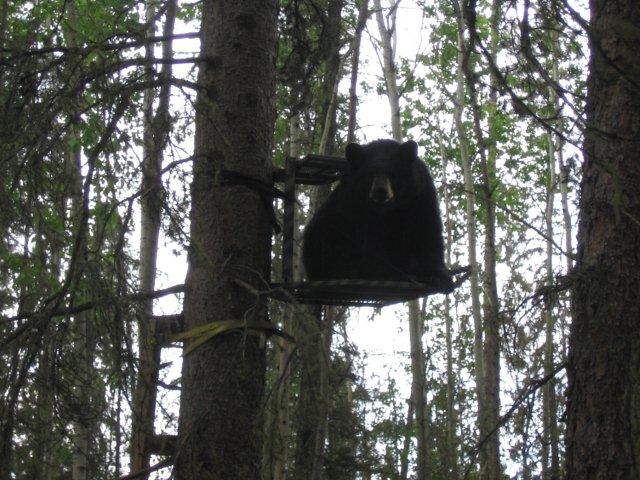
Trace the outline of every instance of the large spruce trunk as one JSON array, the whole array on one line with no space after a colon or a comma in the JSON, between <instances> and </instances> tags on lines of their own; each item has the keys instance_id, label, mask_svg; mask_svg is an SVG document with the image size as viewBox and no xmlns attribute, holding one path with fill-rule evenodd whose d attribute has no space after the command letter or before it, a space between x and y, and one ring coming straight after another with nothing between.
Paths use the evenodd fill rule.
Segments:
<instances>
[{"instance_id":1,"label":"large spruce trunk","mask_svg":"<svg viewBox=\"0 0 640 480\"><path fill-rule=\"evenodd\" d=\"M585 137L583 174L579 216L578 253L574 292L574 316L570 339L568 407L567 414L567 479L640 479L640 142L640 2L636 0L591 0L591 56L587 100L587 128Z\"/></svg>"},{"instance_id":2,"label":"large spruce trunk","mask_svg":"<svg viewBox=\"0 0 640 480\"><path fill-rule=\"evenodd\" d=\"M258 191L225 172L235 172L268 184L271 178L271 155L274 114L275 70L275 0L216 1L206 0L203 6L202 35L202 62L200 66L199 82L202 88L197 101L195 153L192 190L191 241L184 312L186 329L221 321L252 322L266 320L266 310L253 293L239 284L238 280L263 291L269 278L270 250L270 216ZM177 479L260 479L261 417L265 370L264 339L248 330L240 330L216 336L184 356L178 446L174 472Z\"/></svg>"}]
</instances>

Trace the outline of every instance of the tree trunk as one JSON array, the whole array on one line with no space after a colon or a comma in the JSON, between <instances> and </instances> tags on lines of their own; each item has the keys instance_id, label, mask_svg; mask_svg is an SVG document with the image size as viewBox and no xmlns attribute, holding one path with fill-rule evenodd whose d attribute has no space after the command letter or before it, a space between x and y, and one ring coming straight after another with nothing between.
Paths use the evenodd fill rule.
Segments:
<instances>
[{"instance_id":1,"label":"tree trunk","mask_svg":"<svg viewBox=\"0 0 640 480\"><path fill-rule=\"evenodd\" d=\"M411 397L408 402L407 413L404 428L405 436L402 449L400 453L400 471L399 476L400 480L407 480L408 476L410 447L412 442L412 434L414 414L414 403Z\"/></svg>"},{"instance_id":2,"label":"tree trunk","mask_svg":"<svg viewBox=\"0 0 640 480\"><path fill-rule=\"evenodd\" d=\"M0 378L0 409L0 480L9 480L12 475L13 439L14 421L14 411L13 407L8 400L12 397L9 392L5 393L5 389L14 383L15 375L17 372L17 362L15 361L18 353L17 346L12 346L13 352L9 355L3 356L3 358L10 358L14 361L9 362L10 368L5 368L5 370ZM0 48L4 49L6 39L8 15L8 0L3 0L0 6ZM3 83L4 69L0 69L0 86L3 87Z\"/></svg>"},{"instance_id":3,"label":"tree trunk","mask_svg":"<svg viewBox=\"0 0 640 480\"><path fill-rule=\"evenodd\" d=\"M244 184L224 182L226 172L237 172L269 185L272 181L271 167L272 139L274 122L276 10L275 1L253 0L242 2L205 0L203 5L202 34L202 58L208 59L200 64L199 82L203 89L198 96L196 114L195 158L193 168L191 225L191 241L184 310L185 328L189 330L202 325L224 321L235 321L238 328L216 336L184 356L179 427L179 448L175 462L174 474L178 480L197 479L260 479L262 409L265 371L264 336L246 326L267 320L265 304L235 281L240 280L261 291L270 276L270 216L260 193Z\"/></svg>"},{"instance_id":4,"label":"tree trunk","mask_svg":"<svg viewBox=\"0 0 640 480\"><path fill-rule=\"evenodd\" d=\"M369 13L368 10L369 0L361 0L358 12L358 17L352 45L352 52L351 73L349 95L349 107L348 109L349 115L347 143L351 143L355 141L355 131L357 127L357 122L356 118L357 110L357 83L358 75L362 33L366 25Z\"/></svg>"},{"instance_id":5,"label":"tree trunk","mask_svg":"<svg viewBox=\"0 0 640 480\"><path fill-rule=\"evenodd\" d=\"M296 327L300 364L300 393L298 399L295 460L292 479L318 480L321 478L324 465L328 412L332 392L329 388L329 371L333 324L337 315L337 310L333 307L301 308ZM323 155L334 153L335 141L338 87L340 79L340 55L343 0L331 0L327 6L325 41L321 55L326 68L320 106L321 132L318 154ZM315 189L310 200L309 216L313 214L330 193L327 185Z\"/></svg>"},{"instance_id":6,"label":"tree trunk","mask_svg":"<svg viewBox=\"0 0 640 480\"><path fill-rule=\"evenodd\" d=\"M92 312L82 312L74 316L72 324L73 339L74 343L73 348L78 368L73 373L73 385L72 422L73 426L72 441L72 480L86 480L93 477L93 473L89 463L92 449L92 433L95 419L92 412L91 389L92 385L94 346L94 332L92 326ZM79 191L75 191L73 203L73 219L77 221L76 225L80 224L82 193L80 154L79 150L70 154L70 162L76 162L77 172L74 176L76 180L76 187L80 187ZM86 241L77 248L87 250ZM79 257L85 257L82 252ZM78 272L81 268L79 261Z\"/></svg>"},{"instance_id":7,"label":"tree trunk","mask_svg":"<svg viewBox=\"0 0 640 480\"><path fill-rule=\"evenodd\" d=\"M91 397L92 378L93 374L94 336L92 325L92 311L78 313L74 316L72 324L73 339L74 343L73 348L77 363L77 367L73 374L73 392L72 417L73 430L72 437L72 480L87 480L93 477L93 472L90 466L90 457L92 449L92 433L95 419L92 414ZM69 167L77 171L71 175L74 180L72 203L73 221L81 228L80 221L82 210L83 191L81 178L81 155L79 147L76 151L70 151L68 159ZM85 252L79 254L79 258L85 258L87 246L86 241L76 247ZM71 138L77 135L75 129L71 126ZM82 271L81 260L77 264L77 272Z\"/></svg>"},{"instance_id":8,"label":"tree trunk","mask_svg":"<svg viewBox=\"0 0 640 480\"><path fill-rule=\"evenodd\" d=\"M52 478L54 473L52 466L52 448L54 443L52 426L54 418L54 395L53 397L55 375L52 366L52 361L54 349L50 338L43 338L43 345L39 355L36 381L37 395L37 421L34 436L34 458L35 456L33 478L41 480L48 480Z\"/></svg>"},{"instance_id":9,"label":"tree trunk","mask_svg":"<svg viewBox=\"0 0 640 480\"><path fill-rule=\"evenodd\" d=\"M579 210L577 270L573 292L574 314L570 337L566 447L567 479L635 479L640 477L640 305L637 298L640 291L640 170L638 162L640 147L640 70L640 38L636 32L640 21L640 3L636 0L590 0L590 29L591 53L587 94L587 128L585 133L583 173Z\"/></svg>"},{"instance_id":10,"label":"tree trunk","mask_svg":"<svg viewBox=\"0 0 640 480\"><path fill-rule=\"evenodd\" d=\"M566 254L565 258L566 264L566 271L568 275L573 270L573 244L572 223L571 214L569 209L568 190L568 186L570 179L570 166L565 163L562 148L558 148L558 158L560 177L560 190L565 238L565 250Z\"/></svg>"},{"instance_id":11,"label":"tree trunk","mask_svg":"<svg viewBox=\"0 0 640 480\"><path fill-rule=\"evenodd\" d=\"M447 387L446 408L446 445L443 449L445 453L444 464L445 470L452 479L458 480L459 476L458 459L457 461L458 439L456 433L456 419L454 405L455 401L456 377L453 371L453 341L452 337L453 323L451 312L451 301L450 296L446 295L444 301L445 331L446 359L446 383ZM448 157L444 149L440 127L438 125L438 141L442 163L443 195L443 202L445 206L445 231L447 232L445 244L445 260L447 265L451 265L451 249L453 244L451 212L449 190L447 182Z\"/></svg>"},{"instance_id":12,"label":"tree trunk","mask_svg":"<svg viewBox=\"0 0 640 480\"><path fill-rule=\"evenodd\" d=\"M291 384L293 345L288 339L277 339L276 344L276 363L277 373L275 390L270 412L272 418L268 425L268 431L270 442L269 451L265 456L268 460L268 465L264 465L265 470L264 479L285 480L288 463L291 428L290 390ZM300 116L296 113L290 120L289 155L295 158L300 157ZM285 332L292 332L298 306L294 304L287 304L283 313L282 328ZM299 238L295 238L293 256L293 280L298 279L300 266L299 243Z\"/></svg>"},{"instance_id":13,"label":"tree trunk","mask_svg":"<svg viewBox=\"0 0 640 480\"><path fill-rule=\"evenodd\" d=\"M299 351L300 373L300 380L296 420L296 445L293 469L291 479L297 480L318 478L321 466L319 462L319 449L324 445L318 445L326 417L326 392L327 358L325 358L321 307L307 308L298 316L295 335Z\"/></svg>"},{"instance_id":14,"label":"tree trunk","mask_svg":"<svg viewBox=\"0 0 640 480\"><path fill-rule=\"evenodd\" d=\"M417 452L416 466L417 480L426 480L430 478L427 436L426 388L425 381L425 357L422 343L423 327L423 318L419 306L418 301L411 301L409 304L409 324L410 334L411 368L412 375L411 394L412 401L414 405L417 446Z\"/></svg>"},{"instance_id":15,"label":"tree trunk","mask_svg":"<svg viewBox=\"0 0 640 480\"><path fill-rule=\"evenodd\" d=\"M553 378L543 387L543 425L542 476L543 480L559 479L559 466L557 410L555 382ZM549 130L547 134L548 146L548 162L549 174L547 187L546 222L546 260L545 264L546 284L550 287L554 282L553 268L553 222L556 181L555 167L556 163L556 151L559 151L559 143L553 131ZM553 310L554 301L547 299L544 310L545 332L544 375L549 376L555 368L554 355L555 350L554 337L555 318ZM557 43L557 33L553 31L551 40L552 58L552 77L554 81L558 81L557 68L557 61L555 55ZM557 94L554 88L549 87L550 102L555 112L559 112L559 104Z\"/></svg>"},{"instance_id":16,"label":"tree trunk","mask_svg":"<svg viewBox=\"0 0 640 480\"><path fill-rule=\"evenodd\" d=\"M17 466L21 464L19 456L13 461L13 452L15 447L20 445L20 437L15 435L13 429L24 422L20 399L26 382L26 375L33 367L35 358L38 362L33 385L35 393L35 416L26 423L32 427L32 437L27 445L33 458L23 465L27 478L46 479L51 473L50 463L45 463L50 457L52 441L51 417L54 407L52 393L54 388L50 365L51 337L49 329L40 328L38 334L40 338L37 344L21 343L15 340L5 356L7 367L0 381L0 400L0 433L2 433L0 448L0 480L9 480L15 477ZM55 275L55 265L52 261L52 272L46 272L43 265L40 272L34 275L34 282L30 285L21 285L19 294L18 312L33 312L41 300L51 293L45 280L48 274ZM50 244L42 222L37 222L32 232L29 227L25 228L23 254L25 258L44 259ZM35 239L33 251L31 251L31 239Z\"/></svg>"},{"instance_id":17,"label":"tree trunk","mask_svg":"<svg viewBox=\"0 0 640 480\"><path fill-rule=\"evenodd\" d=\"M385 23L380 0L373 0L376 19L380 35L380 43L382 51L382 67L384 75L386 90L391 112L392 137L397 141L401 141L403 137L400 118L400 109L399 104L400 96L397 84L397 74L394 59L395 55L393 39L397 31L396 26L396 16L399 0L395 1L388 15L386 16L388 23Z\"/></svg>"},{"instance_id":18,"label":"tree trunk","mask_svg":"<svg viewBox=\"0 0 640 480\"><path fill-rule=\"evenodd\" d=\"M454 122L459 143L460 157L463 172L466 201L466 219L469 261L472 268L470 279L471 311L474 325L474 341L473 345L475 374L475 388L477 400L478 422L479 432L483 421L485 386L483 340L483 330L480 301L479 268L476 251L477 245L475 202L476 195L474 180L472 173L472 163L468 151L468 143L467 134L463 122L463 112L466 104L464 72L465 67L467 47L464 38L464 19L462 15L462 6L457 0L455 4L458 30L457 35L458 54L457 58L456 81L456 92L454 110Z\"/></svg>"},{"instance_id":19,"label":"tree trunk","mask_svg":"<svg viewBox=\"0 0 640 480\"><path fill-rule=\"evenodd\" d=\"M472 115L474 135L476 140L481 170L481 198L485 210L484 263L482 289L484 293L482 306L484 335L483 350L483 397L480 403L479 419L481 448L480 453L480 478L491 480L501 477L499 438L497 429L500 406L500 362L499 303L496 279L496 244L495 230L496 226L495 205L493 198L496 182L496 166L497 150L495 129L498 83L492 72L490 81L491 85L489 97L489 143L482 132L480 107L478 103L476 76L471 59L475 37L472 33L464 51L463 69L467 84ZM493 0L490 21L490 55L495 58L498 52L498 30L500 15L500 4L498 0ZM469 24L470 32L475 32L476 24ZM468 22L475 22L475 15L469 15Z\"/></svg>"},{"instance_id":20,"label":"tree trunk","mask_svg":"<svg viewBox=\"0 0 640 480\"><path fill-rule=\"evenodd\" d=\"M425 358L422 344L423 320L420 310L418 300L409 302L409 324L412 374L411 401L415 418L417 446L417 480L425 480L430 477L427 438L425 376ZM391 122L393 139L399 142L403 142L403 135L400 117L400 109L399 104L400 96L397 84L397 73L394 59L395 55L393 39L396 33L396 15L399 1L394 2L386 17L388 23L385 23L380 0L374 0L375 13L381 40L383 74L385 81L387 96L391 110ZM410 415L407 415L407 428L411 422ZM405 435L410 435L408 428Z\"/></svg>"},{"instance_id":21,"label":"tree trunk","mask_svg":"<svg viewBox=\"0 0 640 480\"><path fill-rule=\"evenodd\" d=\"M322 103L320 110L320 118L324 121L321 125L321 139L318 149L318 154L331 154L335 149L335 139L337 127L336 115L338 92L338 87L341 77L341 57L340 50L342 46L342 10L344 6L344 0L328 0L327 5L326 24L324 28L324 39L321 52L322 59L326 66L321 92Z\"/></svg>"},{"instance_id":22,"label":"tree trunk","mask_svg":"<svg viewBox=\"0 0 640 480\"><path fill-rule=\"evenodd\" d=\"M72 463L71 468L73 480L86 480L93 477L95 472L89 462L93 448L92 433L95 428L95 420L92 410L91 388L93 384L94 331L91 319L92 312L79 312L72 317L71 328L73 343L73 353L77 367L72 376L73 401L70 406L72 429L71 437L72 449ZM68 147L65 169L69 180L69 194L72 225L78 229L85 228L82 224L84 193L83 184L80 128L82 104L82 94L79 92L70 99L68 110L69 123L67 143ZM80 243L75 246L78 260L72 273L79 287L77 291L81 295L84 288L84 265L87 255L87 240L85 235ZM69 1L65 7L70 26L77 24L79 15L76 1ZM79 41L75 30L69 28L64 31L66 43L71 48L78 48L82 46ZM74 85L79 83L76 72L70 72L70 80Z\"/></svg>"},{"instance_id":23,"label":"tree trunk","mask_svg":"<svg viewBox=\"0 0 640 480\"><path fill-rule=\"evenodd\" d=\"M169 114L170 87L169 80L172 74L172 64L168 62L163 64L160 78L164 81L159 90L157 110L154 114L155 89L149 89L145 92L144 105L144 127L142 176L141 219L139 277L139 292L152 292L155 287L156 264L163 198L163 191L160 172L162 167L163 151L167 141L170 129ZM153 298L141 302L138 325L139 370L134 394L132 412L131 472L135 473L147 470L150 465L150 441L154 433L154 426L161 347L155 340L155 323L150 320L153 314ZM173 34L176 11L176 0L168 0L163 37L169 37ZM153 60L154 43L147 46L146 56L148 81L153 80L155 75ZM155 2L149 1L147 8L147 21L151 22L147 34L154 37ZM168 59L172 57L172 43L169 39L163 42L163 58ZM146 479L149 475L143 475L139 478Z\"/></svg>"},{"instance_id":24,"label":"tree trunk","mask_svg":"<svg viewBox=\"0 0 640 480\"><path fill-rule=\"evenodd\" d=\"M320 478L323 466L327 416L330 396L328 379L333 322L336 315L336 309L331 307L323 307L298 307L298 316L295 322L295 335L298 345L300 368L300 390L297 409L296 441L295 460L292 479L308 479L315 480ZM311 198L310 215L318 208L329 192L320 186ZM332 124L325 123L325 127L334 128ZM327 154L322 148L318 154Z\"/></svg>"},{"instance_id":25,"label":"tree trunk","mask_svg":"<svg viewBox=\"0 0 640 480\"><path fill-rule=\"evenodd\" d=\"M498 84L497 80L492 73L489 100L489 140L488 145L483 137L480 125L480 114L475 93L475 85L470 85L471 99L474 121L474 128L481 160L483 201L486 215L484 246L483 307L484 329L484 350L483 354L484 366L485 408L484 420L480 435L483 439L487 438L484 450L485 465L481 469L481 478L488 480L498 479L501 475L500 452L500 437L496 429L500 414L500 342L499 319L499 303L496 274L496 223L495 204L493 196L496 186L496 174L497 140L495 131ZM490 21L490 53L493 58L497 58L498 51L500 8L500 0L493 0ZM468 75L467 80L471 83L473 78Z\"/></svg>"},{"instance_id":26,"label":"tree trunk","mask_svg":"<svg viewBox=\"0 0 640 480\"><path fill-rule=\"evenodd\" d=\"M562 209L564 237L565 261L565 269L566 275L571 275L573 268L574 255L573 242L573 230L571 213L569 207L569 185L571 174L571 165L566 163L564 157L564 150L562 144L562 140L558 139L557 153L559 176L559 186ZM567 356L567 346L568 342L566 333L568 329L566 325L566 315L560 316L562 337L561 340L561 348L559 361L566 362ZM557 56L559 51L557 35L553 34L556 58L553 64L552 78L558 81L559 76ZM562 119L560 119L559 126L562 130ZM558 445L560 441L558 438ZM554 94L556 93L554 88Z\"/></svg>"}]
</instances>

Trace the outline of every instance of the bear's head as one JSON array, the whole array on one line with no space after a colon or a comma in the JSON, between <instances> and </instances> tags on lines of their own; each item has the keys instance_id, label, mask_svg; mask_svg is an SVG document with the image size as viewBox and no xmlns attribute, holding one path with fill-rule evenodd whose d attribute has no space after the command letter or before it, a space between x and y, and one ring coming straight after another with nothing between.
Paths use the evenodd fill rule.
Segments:
<instances>
[{"instance_id":1,"label":"bear's head","mask_svg":"<svg viewBox=\"0 0 640 480\"><path fill-rule=\"evenodd\" d=\"M413 198L419 193L422 174L418 171L425 166L418 158L418 145L413 140L402 143L391 140L378 140L365 145L350 143L346 149L346 157L350 167L342 183L348 183L355 202L375 212L384 212L392 210Z\"/></svg>"}]
</instances>

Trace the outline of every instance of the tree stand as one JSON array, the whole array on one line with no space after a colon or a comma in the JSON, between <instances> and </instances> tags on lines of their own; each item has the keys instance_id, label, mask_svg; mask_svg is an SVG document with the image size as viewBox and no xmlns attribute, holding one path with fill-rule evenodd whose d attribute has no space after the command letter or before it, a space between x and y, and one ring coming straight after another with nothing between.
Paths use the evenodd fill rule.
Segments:
<instances>
[{"instance_id":1,"label":"tree stand","mask_svg":"<svg viewBox=\"0 0 640 480\"><path fill-rule=\"evenodd\" d=\"M470 267L457 267L451 270L454 280L453 287L446 285L439 279L434 277L427 283L411 282L377 281L350 279L331 281L297 281L294 277L294 261L296 185L312 185L317 186L329 184L338 180L347 167L345 158L321 155L308 155L301 159L288 157L285 162L285 168L277 170L274 175L274 181L284 184L284 212L282 232L282 283L272 283L271 296L284 301L305 304L380 307L440 293L449 294L470 276Z\"/></svg>"}]
</instances>

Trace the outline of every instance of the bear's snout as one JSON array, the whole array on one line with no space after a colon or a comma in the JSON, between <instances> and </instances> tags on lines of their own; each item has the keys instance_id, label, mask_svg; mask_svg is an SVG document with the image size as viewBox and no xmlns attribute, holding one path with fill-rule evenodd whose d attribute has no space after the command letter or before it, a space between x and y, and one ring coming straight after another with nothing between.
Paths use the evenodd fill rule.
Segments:
<instances>
[{"instance_id":1,"label":"bear's snout","mask_svg":"<svg viewBox=\"0 0 640 480\"><path fill-rule=\"evenodd\" d=\"M385 204L393 200L394 194L390 179L387 175L378 175L373 178L369 194L371 201L377 204Z\"/></svg>"}]
</instances>

